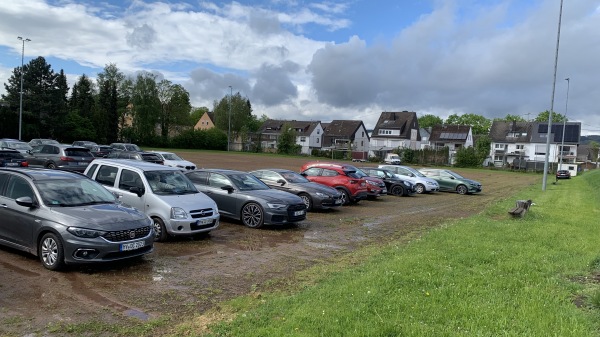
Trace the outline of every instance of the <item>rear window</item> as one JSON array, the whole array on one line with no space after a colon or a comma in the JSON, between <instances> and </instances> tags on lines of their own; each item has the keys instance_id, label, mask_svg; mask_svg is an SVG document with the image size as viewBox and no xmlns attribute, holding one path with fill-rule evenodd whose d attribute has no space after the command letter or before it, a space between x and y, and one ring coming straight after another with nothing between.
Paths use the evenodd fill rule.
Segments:
<instances>
[{"instance_id":1,"label":"rear window","mask_svg":"<svg viewBox=\"0 0 600 337\"><path fill-rule=\"evenodd\" d=\"M79 157L93 157L93 156L89 150L85 149L65 149L65 154L66 156Z\"/></svg>"},{"instance_id":2,"label":"rear window","mask_svg":"<svg viewBox=\"0 0 600 337\"><path fill-rule=\"evenodd\" d=\"M161 161L161 160L157 155L151 154L142 154L143 159L147 161Z\"/></svg>"},{"instance_id":3,"label":"rear window","mask_svg":"<svg viewBox=\"0 0 600 337\"><path fill-rule=\"evenodd\" d=\"M5 151L0 151L0 158L5 159L23 159L24 157L19 152Z\"/></svg>"}]
</instances>

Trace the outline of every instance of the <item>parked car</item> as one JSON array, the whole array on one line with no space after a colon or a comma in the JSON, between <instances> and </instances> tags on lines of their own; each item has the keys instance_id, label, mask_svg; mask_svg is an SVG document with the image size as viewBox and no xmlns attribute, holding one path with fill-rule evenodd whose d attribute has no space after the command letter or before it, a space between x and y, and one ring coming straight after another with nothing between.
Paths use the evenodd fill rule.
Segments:
<instances>
[{"instance_id":1,"label":"parked car","mask_svg":"<svg viewBox=\"0 0 600 337\"><path fill-rule=\"evenodd\" d=\"M360 167L359 169L367 174L372 177L376 177L384 181L387 188L388 194L399 196L409 196L415 194L415 187L412 183L407 180L399 178L402 176L397 175L390 171L386 169L381 168L365 167Z\"/></svg>"},{"instance_id":2,"label":"parked car","mask_svg":"<svg viewBox=\"0 0 600 337\"><path fill-rule=\"evenodd\" d=\"M398 175L402 179L408 180L410 182L415 185L415 189L416 193L420 194L439 191L440 189L439 183L436 180L429 178L422 173L415 169L411 167L398 165L380 165L377 167L381 168L386 169Z\"/></svg>"},{"instance_id":3,"label":"parked car","mask_svg":"<svg viewBox=\"0 0 600 337\"><path fill-rule=\"evenodd\" d=\"M442 169L428 169L420 169L419 171L428 177L436 180L439 184L441 191L457 192L459 194L467 194L478 193L482 191L482 183L469 179L463 177L457 173L450 170Z\"/></svg>"},{"instance_id":4,"label":"parked car","mask_svg":"<svg viewBox=\"0 0 600 337\"><path fill-rule=\"evenodd\" d=\"M0 149L0 167L28 167L28 162L20 152L16 150L8 149Z\"/></svg>"},{"instance_id":5,"label":"parked car","mask_svg":"<svg viewBox=\"0 0 600 337\"><path fill-rule=\"evenodd\" d=\"M129 159L141 161L145 161L157 164L164 164L163 160L156 154L148 152L124 151L112 151L105 157L108 159Z\"/></svg>"},{"instance_id":6,"label":"parked car","mask_svg":"<svg viewBox=\"0 0 600 337\"><path fill-rule=\"evenodd\" d=\"M198 191L192 182L176 168L149 163L144 161L98 159L84 172L87 176L95 180L112 192L118 195L123 203L133 206L151 217L153 221L155 237L157 241L164 241L170 236L196 236L216 229L219 225L220 214L215 202L204 194Z\"/></svg>"},{"instance_id":7,"label":"parked car","mask_svg":"<svg viewBox=\"0 0 600 337\"><path fill-rule=\"evenodd\" d=\"M301 198L291 193L270 188L255 176L246 172L220 169L202 169L183 172L200 191L204 192L216 202L222 215L240 221L249 228L258 228L266 224L280 224L300 222L306 218L306 206Z\"/></svg>"},{"instance_id":8,"label":"parked car","mask_svg":"<svg viewBox=\"0 0 600 337\"><path fill-rule=\"evenodd\" d=\"M386 153L384 160L385 165L386 164L399 165L401 164L401 160L398 154L394 153Z\"/></svg>"},{"instance_id":9,"label":"parked car","mask_svg":"<svg viewBox=\"0 0 600 337\"><path fill-rule=\"evenodd\" d=\"M110 146L106 145L95 145L90 148L91 153L95 156L93 157L106 157L112 150L112 148Z\"/></svg>"},{"instance_id":10,"label":"parked car","mask_svg":"<svg viewBox=\"0 0 600 337\"><path fill-rule=\"evenodd\" d=\"M358 168L352 166L356 172L358 176L365 180L367 188L368 198L376 198L382 195L386 195L388 192L385 182L381 179L377 177L370 176ZM349 164L348 167L352 167Z\"/></svg>"},{"instance_id":11,"label":"parked car","mask_svg":"<svg viewBox=\"0 0 600 337\"><path fill-rule=\"evenodd\" d=\"M249 172L258 178L271 188L289 192L298 195L303 201L306 206L308 211L315 209L327 209L342 205L342 197L340 192L331 187L312 182L303 176L294 171L283 169L262 169Z\"/></svg>"},{"instance_id":12,"label":"parked car","mask_svg":"<svg viewBox=\"0 0 600 337\"><path fill-rule=\"evenodd\" d=\"M31 139L28 144L32 147L39 146L39 145L52 144L57 145L61 144L57 141L52 139Z\"/></svg>"},{"instance_id":13,"label":"parked car","mask_svg":"<svg viewBox=\"0 0 600 337\"><path fill-rule=\"evenodd\" d=\"M183 170L192 170L196 169L196 165L194 163L187 161L183 159L177 155L171 152L159 151L147 151L150 153L154 153L163 160L164 165L175 167L179 168Z\"/></svg>"},{"instance_id":14,"label":"parked car","mask_svg":"<svg viewBox=\"0 0 600 337\"><path fill-rule=\"evenodd\" d=\"M139 152L143 151L135 144L129 143L111 143L110 146L114 151L135 151Z\"/></svg>"},{"instance_id":15,"label":"parked car","mask_svg":"<svg viewBox=\"0 0 600 337\"><path fill-rule=\"evenodd\" d=\"M556 179L570 179L571 177L570 171L566 170L558 170L556 173Z\"/></svg>"},{"instance_id":16,"label":"parked car","mask_svg":"<svg viewBox=\"0 0 600 337\"><path fill-rule=\"evenodd\" d=\"M107 262L140 256L152 252L154 235L151 221L148 216L132 208L121 205L113 195L99 184L83 175L72 172L40 169L19 168L0 168L0 217L2 221L0 228L1 244L39 256L42 266L51 270L60 270L65 264Z\"/></svg>"},{"instance_id":17,"label":"parked car","mask_svg":"<svg viewBox=\"0 0 600 337\"><path fill-rule=\"evenodd\" d=\"M71 144L74 146L79 146L87 148L91 150L93 146L97 146L98 144L94 142L90 141L75 141Z\"/></svg>"},{"instance_id":18,"label":"parked car","mask_svg":"<svg viewBox=\"0 0 600 337\"><path fill-rule=\"evenodd\" d=\"M342 194L342 204L346 205L350 203L355 203L367 198L367 182L357 175L355 167L342 164L338 164L323 162L309 162L302 166L300 174L301 174L311 181L335 188Z\"/></svg>"},{"instance_id":19,"label":"parked car","mask_svg":"<svg viewBox=\"0 0 600 337\"><path fill-rule=\"evenodd\" d=\"M63 169L81 172L85 170L89 163L95 159L89 149L82 147L76 147L69 145L53 144L37 145L25 155L30 167L39 167L53 169Z\"/></svg>"},{"instance_id":20,"label":"parked car","mask_svg":"<svg viewBox=\"0 0 600 337\"><path fill-rule=\"evenodd\" d=\"M32 148L28 143L13 139L1 139L0 142L0 149L11 149L16 150L22 153L28 153L26 152L32 149Z\"/></svg>"}]
</instances>

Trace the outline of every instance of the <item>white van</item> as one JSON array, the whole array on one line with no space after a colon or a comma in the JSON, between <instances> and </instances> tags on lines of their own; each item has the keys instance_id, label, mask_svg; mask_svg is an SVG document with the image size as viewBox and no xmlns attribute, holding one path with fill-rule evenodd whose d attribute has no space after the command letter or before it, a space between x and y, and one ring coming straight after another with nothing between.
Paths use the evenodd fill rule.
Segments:
<instances>
[{"instance_id":1,"label":"white van","mask_svg":"<svg viewBox=\"0 0 600 337\"><path fill-rule=\"evenodd\" d=\"M399 155L395 153L387 153L384 160L384 163L389 164L396 165L400 165L401 163L401 161Z\"/></svg>"},{"instance_id":2,"label":"white van","mask_svg":"<svg viewBox=\"0 0 600 337\"><path fill-rule=\"evenodd\" d=\"M219 226L220 215L216 203L210 198L197 190L193 183L177 168L162 165L143 161L129 160L96 159L87 167L84 174L98 182L119 197L122 202L135 208L145 213L153 219L155 236L155 241L164 241L169 236L193 236L211 231Z\"/></svg>"},{"instance_id":3,"label":"white van","mask_svg":"<svg viewBox=\"0 0 600 337\"><path fill-rule=\"evenodd\" d=\"M420 194L424 193L429 192L439 191L439 185L437 181L431 178L427 177L417 170L413 168L407 166L395 165L379 165L379 168L383 168L387 169L396 174L400 175L402 179L406 179L415 185L415 191Z\"/></svg>"}]
</instances>

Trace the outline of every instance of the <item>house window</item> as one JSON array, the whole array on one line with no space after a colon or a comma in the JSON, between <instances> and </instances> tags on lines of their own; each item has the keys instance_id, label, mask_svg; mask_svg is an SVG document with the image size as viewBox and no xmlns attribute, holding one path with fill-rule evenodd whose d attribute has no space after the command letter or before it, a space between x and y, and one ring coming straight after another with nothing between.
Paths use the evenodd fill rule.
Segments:
<instances>
[{"instance_id":1,"label":"house window","mask_svg":"<svg viewBox=\"0 0 600 337\"><path fill-rule=\"evenodd\" d=\"M504 149L505 147L505 145L503 144L496 143L495 145L495 149Z\"/></svg>"},{"instance_id":2,"label":"house window","mask_svg":"<svg viewBox=\"0 0 600 337\"><path fill-rule=\"evenodd\" d=\"M363 138L365 135L363 130L362 135Z\"/></svg>"},{"instance_id":3,"label":"house window","mask_svg":"<svg viewBox=\"0 0 600 337\"><path fill-rule=\"evenodd\" d=\"M300 138L301 143L302 142L305 142L306 140L306 136L305 138L304 136Z\"/></svg>"},{"instance_id":4,"label":"house window","mask_svg":"<svg viewBox=\"0 0 600 337\"><path fill-rule=\"evenodd\" d=\"M380 135L390 135L392 134L391 130L388 130L380 129L379 132Z\"/></svg>"},{"instance_id":5,"label":"house window","mask_svg":"<svg viewBox=\"0 0 600 337\"><path fill-rule=\"evenodd\" d=\"M519 150L523 150L524 149L524 145L516 145L516 149Z\"/></svg>"},{"instance_id":6,"label":"house window","mask_svg":"<svg viewBox=\"0 0 600 337\"><path fill-rule=\"evenodd\" d=\"M317 129L317 135L321 134L320 133L320 129Z\"/></svg>"},{"instance_id":7,"label":"house window","mask_svg":"<svg viewBox=\"0 0 600 337\"><path fill-rule=\"evenodd\" d=\"M316 143L319 143L319 140L321 139L317 138L316 139Z\"/></svg>"},{"instance_id":8,"label":"house window","mask_svg":"<svg viewBox=\"0 0 600 337\"><path fill-rule=\"evenodd\" d=\"M364 146L364 141L361 141L361 147Z\"/></svg>"},{"instance_id":9,"label":"house window","mask_svg":"<svg viewBox=\"0 0 600 337\"><path fill-rule=\"evenodd\" d=\"M502 157L500 156L494 156L494 161L502 161Z\"/></svg>"}]
</instances>

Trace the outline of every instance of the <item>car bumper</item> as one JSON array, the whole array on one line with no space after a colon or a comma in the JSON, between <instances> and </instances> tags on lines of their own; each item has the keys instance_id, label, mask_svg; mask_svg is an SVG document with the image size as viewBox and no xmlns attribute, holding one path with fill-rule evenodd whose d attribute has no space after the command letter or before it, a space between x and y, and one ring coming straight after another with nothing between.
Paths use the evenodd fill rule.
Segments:
<instances>
[{"instance_id":1,"label":"car bumper","mask_svg":"<svg viewBox=\"0 0 600 337\"><path fill-rule=\"evenodd\" d=\"M215 229L219 226L220 214L217 214L212 216L195 219L187 219L179 220L169 219L167 223L165 223L166 228L169 235L178 236L184 236L197 234L201 233L208 232Z\"/></svg>"},{"instance_id":2,"label":"car bumper","mask_svg":"<svg viewBox=\"0 0 600 337\"><path fill-rule=\"evenodd\" d=\"M294 205L290 206L286 209L265 209L265 224L278 224L293 223L305 220L306 216L306 207L303 203L302 205Z\"/></svg>"},{"instance_id":3,"label":"car bumper","mask_svg":"<svg viewBox=\"0 0 600 337\"><path fill-rule=\"evenodd\" d=\"M86 169L88 165L82 166L84 165L58 165L57 168L64 170L74 171L83 173Z\"/></svg>"},{"instance_id":4,"label":"car bumper","mask_svg":"<svg viewBox=\"0 0 600 337\"><path fill-rule=\"evenodd\" d=\"M425 184L425 191L428 192L439 192L440 190L440 189L439 185L435 186Z\"/></svg>"},{"instance_id":5,"label":"car bumper","mask_svg":"<svg viewBox=\"0 0 600 337\"><path fill-rule=\"evenodd\" d=\"M65 263L72 264L93 263L114 261L126 259L144 255L153 252L154 236L152 229L149 234L144 237L130 240L114 242L101 238L95 238L85 239L69 234L63 234L62 239L64 243Z\"/></svg>"},{"instance_id":6,"label":"car bumper","mask_svg":"<svg viewBox=\"0 0 600 337\"><path fill-rule=\"evenodd\" d=\"M313 208L324 209L341 206L342 204L342 200L339 196L338 198L331 198L313 199Z\"/></svg>"}]
</instances>

